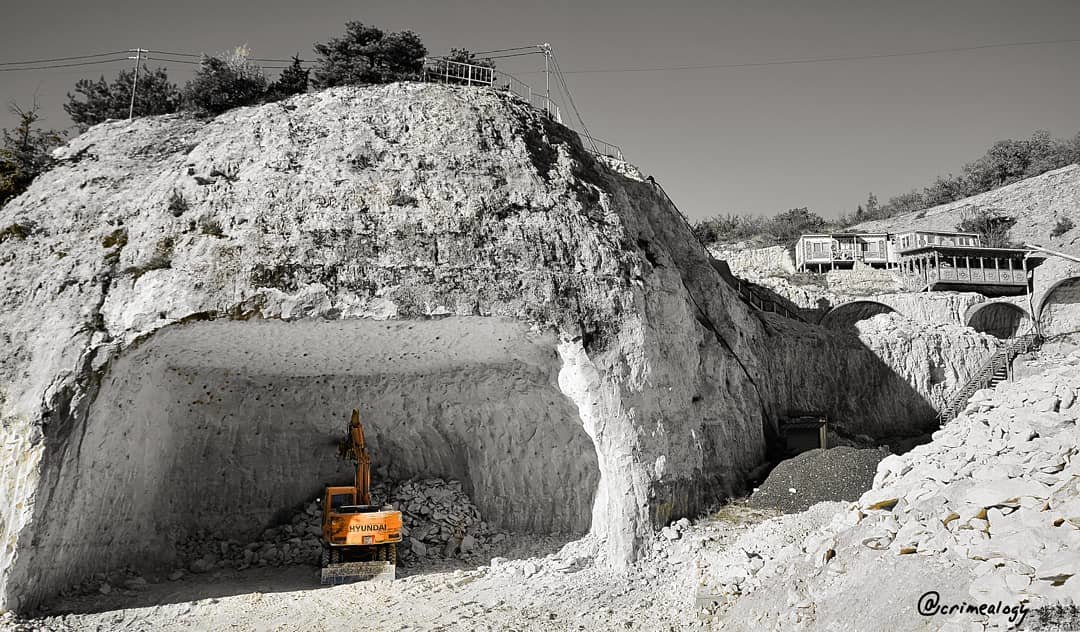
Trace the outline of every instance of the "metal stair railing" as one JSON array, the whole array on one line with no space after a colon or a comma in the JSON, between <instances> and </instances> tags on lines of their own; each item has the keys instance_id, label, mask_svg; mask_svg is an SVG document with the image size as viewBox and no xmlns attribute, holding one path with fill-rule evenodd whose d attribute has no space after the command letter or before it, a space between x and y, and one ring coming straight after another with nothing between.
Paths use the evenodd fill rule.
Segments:
<instances>
[{"instance_id":1,"label":"metal stair railing","mask_svg":"<svg viewBox=\"0 0 1080 632\"><path fill-rule=\"evenodd\" d=\"M943 425L953 420L966 406L976 391L993 386L1004 378L999 375L1003 370L1007 378L1012 361L1018 356L1036 349L1041 343L1041 337L1035 333L1029 333L1012 339L988 358L970 378L947 399L938 416L939 423Z\"/></svg>"}]
</instances>

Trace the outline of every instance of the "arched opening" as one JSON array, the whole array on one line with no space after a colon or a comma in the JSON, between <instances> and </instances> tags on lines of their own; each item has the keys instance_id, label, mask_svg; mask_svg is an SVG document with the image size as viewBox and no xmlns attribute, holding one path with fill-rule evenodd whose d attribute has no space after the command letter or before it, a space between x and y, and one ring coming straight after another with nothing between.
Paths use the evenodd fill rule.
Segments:
<instances>
[{"instance_id":1,"label":"arched opening","mask_svg":"<svg viewBox=\"0 0 1080 632\"><path fill-rule=\"evenodd\" d=\"M506 531L579 535L588 531L599 474L597 454L574 405L558 388L560 365L553 337L535 334L519 323L480 317L417 321L211 321L169 326L124 352L108 369L85 423L59 455L59 481L44 500L44 511L55 517L42 523L29 564L47 595L90 574L129 565L139 569L168 567L177 560L177 544L202 529L244 542L318 495L325 483L351 483L352 465L338 458L336 447L352 407L360 408L377 475L395 479L437 477L460 480L489 523Z\"/></svg>"},{"instance_id":2,"label":"arched opening","mask_svg":"<svg viewBox=\"0 0 1080 632\"><path fill-rule=\"evenodd\" d=\"M885 313L895 313L895 309L880 302L868 300L858 300L836 306L823 317L820 324L831 329L843 331L854 331L857 322Z\"/></svg>"},{"instance_id":3,"label":"arched opening","mask_svg":"<svg viewBox=\"0 0 1080 632\"><path fill-rule=\"evenodd\" d=\"M1038 312L1041 333L1048 338L1068 334L1080 332L1080 277L1069 277L1057 282L1044 296Z\"/></svg>"},{"instance_id":4,"label":"arched opening","mask_svg":"<svg viewBox=\"0 0 1080 632\"><path fill-rule=\"evenodd\" d=\"M1015 304L1004 302L991 302L974 306L968 316L967 325L977 331L988 334L1001 339L1009 339L1027 332L1031 329L1033 323L1026 310Z\"/></svg>"}]
</instances>

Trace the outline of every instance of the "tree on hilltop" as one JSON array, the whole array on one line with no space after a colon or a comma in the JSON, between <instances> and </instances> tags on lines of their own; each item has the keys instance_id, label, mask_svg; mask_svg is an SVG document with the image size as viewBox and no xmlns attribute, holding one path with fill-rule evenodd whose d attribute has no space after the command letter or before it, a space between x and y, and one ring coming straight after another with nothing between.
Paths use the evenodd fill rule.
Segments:
<instances>
[{"instance_id":1,"label":"tree on hilltop","mask_svg":"<svg viewBox=\"0 0 1080 632\"><path fill-rule=\"evenodd\" d=\"M266 101L274 101L283 99L293 95L305 93L308 89L310 70L303 67L298 54L292 57L292 63L284 69L277 80L271 83L267 89Z\"/></svg>"},{"instance_id":2,"label":"tree on hilltop","mask_svg":"<svg viewBox=\"0 0 1080 632\"><path fill-rule=\"evenodd\" d=\"M122 70L110 84L102 75L97 81L82 79L76 83L74 93L67 93L68 102L62 106L78 127L84 129L110 119L127 118L131 102L134 70ZM136 88L133 112L135 116L150 116L177 112L181 103L181 95L177 85L169 81L165 68L151 70L141 67Z\"/></svg>"},{"instance_id":3,"label":"tree on hilltop","mask_svg":"<svg viewBox=\"0 0 1080 632\"><path fill-rule=\"evenodd\" d=\"M423 61L428 51L415 33L408 31L386 34L379 28L354 21L346 22L346 34L340 38L333 38L328 42L313 45L319 59L312 75L312 85L318 89L342 85L354 85L393 82L418 78L423 68Z\"/></svg>"},{"instance_id":4,"label":"tree on hilltop","mask_svg":"<svg viewBox=\"0 0 1080 632\"><path fill-rule=\"evenodd\" d=\"M249 51L244 45L227 54L216 56L204 56L194 78L185 85L184 92L185 107L201 114L216 115L233 108L257 103L262 100L267 89L267 80L262 68L252 61L249 56Z\"/></svg>"}]
</instances>

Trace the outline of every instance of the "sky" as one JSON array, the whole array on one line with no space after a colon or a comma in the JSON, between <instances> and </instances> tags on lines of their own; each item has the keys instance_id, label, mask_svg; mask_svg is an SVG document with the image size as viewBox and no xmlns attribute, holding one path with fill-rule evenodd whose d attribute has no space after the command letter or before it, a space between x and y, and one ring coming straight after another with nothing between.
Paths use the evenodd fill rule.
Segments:
<instances>
[{"instance_id":1,"label":"sky","mask_svg":"<svg viewBox=\"0 0 1080 632\"><path fill-rule=\"evenodd\" d=\"M411 30L421 36L433 56L454 47L488 50L550 42L585 122L595 136L621 146L627 159L660 182L691 221L729 212L768 215L803 205L828 218L852 210L873 191L882 201L961 168L1001 138L1025 138L1041 128L1060 138L1080 133L1079 42L833 62L642 72L609 72L613 70L754 63L779 60L872 55L1080 37L1080 3L1076 0L759 0L755 1L523 0L418 1L404 0L266 2L117 0L39 0L6 6L0 29L0 63L80 55L134 48L212 54L246 43L256 58L313 57L311 45L343 34L345 21L358 20L390 31ZM62 106L78 78L114 77L127 61L100 66L0 73L0 104L39 102L47 128L71 125ZM543 86L542 57L502 59L499 67L538 87ZM151 67L165 64L173 81L186 82L195 66L150 62ZM0 113L0 127L12 127L15 120L7 111Z\"/></svg>"}]
</instances>

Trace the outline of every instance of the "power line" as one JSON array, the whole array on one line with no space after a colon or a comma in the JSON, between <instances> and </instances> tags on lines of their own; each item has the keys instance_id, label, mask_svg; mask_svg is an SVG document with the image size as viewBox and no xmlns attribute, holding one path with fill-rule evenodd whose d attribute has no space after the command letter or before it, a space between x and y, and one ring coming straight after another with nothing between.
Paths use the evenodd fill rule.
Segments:
<instances>
[{"instance_id":1,"label":"power line","mask_svg":"<svg viewBox=\"0 0 1080 632\"><path fill-rule=\"evenodd\" d=\"M529 51L531 52L511 53L513 54L498 55L482 57L478 57L478 59L491 60L507 58L514 57L535 55L543 53L540 51Z\"/></svg>"},{"instance_id":2,"label":"power line","mask_svg":"<svg viewBox=\"0 0 1080 632\"><path fill-rule=\"evenodd\" d=\"M913 51L845 56L787 59L755 62L654 67L595 69L563 71L564 74L617 73L719 69L821 63L877 59L972 51L999 48L1075 43L1080 42L1080 38L1003 43Z\"/></svg>"},{"instance_id":3,"label":"power line","mask_svg":"<svg viewBox=\"0 0 1080 632\"><path fill-rule=\"evenodd\" d=\"M537 45L532 45L528 46L523 46L511 48L491 50L487 51L483 51L473 52L473 55L477 56L498 53L515 51L531 49L538 49ZM538 50L535 52L539 52Z\"/></svg>"},{"instance_id":4,"label":"power line","mask_svg":"<svg viewBox=\"0 0 1080 632\"><path fill-rule=\"evenodd\" d=\"M17 62L0 62L0 66L25 65L39 64L66 61L95 58L121 54L129 52L128 50L122 50L103 53L84 55L47 59L34 60Z\"/></svg>"},{"instance_id":5,"label":"power line","mask_svg":"<svg viewBox=\"0 0 1080 632\"><path fill-rule=\"evenodd\" d=\"M204 57L202 53L197 54L193 53L181 53L170 51L148 51L151 53L156 53L160 55L169 55L175 57ZM292 62L293 58L282 59L270 57L247 57L254 62L282 62L280 63ZM300 59L300 64L309 64L313 63L313 59ZM198 64L198 62L193 63Z\"/></svg>"},{"instance_id":6,"label":"power line","mask_svg":"<svg viewBox=\"0 0 1080 632\"><path fill-rule=\"evenodd\" d=\"M61 68L92 65L113 63L119 61L127 61L128 57L119 57L121 58L66 64L61 64L19 68L0 68L0 72L28 71L33 70L42 70L56 68Z\"/></svg>"},{"instance_id":7,"label":"power line","mask_svg":"<svg viewBox=\"0 0 1080 632\"><path fill-rule=\"evenodd\" d=\"M887 53L809 58L800 58L738 63L687 65L655 67L600 68L563 71L563 74L611 73L717 69L853 61L961 52L999 48L1078 43L1080 38L1027 41ZM119 59L95 60L69 64L39 66L56 62L93 59L128 53L128 49L103 53L24 61L0 62L0 66L36 66L28 68L0 68L1 71L31 70L92 65L100 63L113 63ZM536 54L540 53L536 45L477 52L473 55L490 55L489 59L496 59ZM148 53L176 57L201 58L204 54L173 51L149 50ZM294 59L270 58L249 58L253 61L280 63L290 63ZM201 62L161 58L153 58L159 61L193 64ZM496 53L512 53L516 51L531 51L495 56ZM301 63L314 63L314 60L300 59Z\"/></svg>"}]
</instances>

